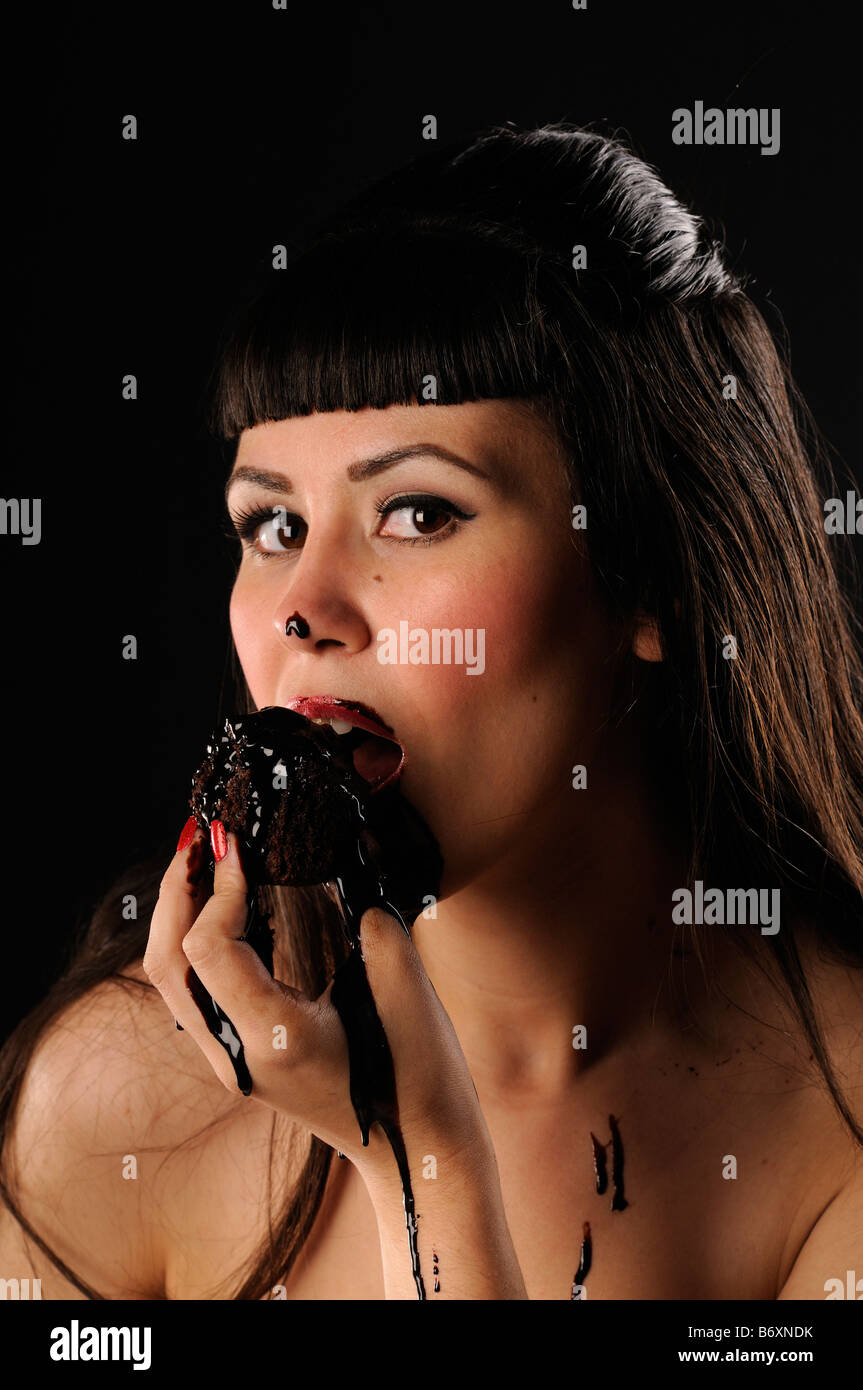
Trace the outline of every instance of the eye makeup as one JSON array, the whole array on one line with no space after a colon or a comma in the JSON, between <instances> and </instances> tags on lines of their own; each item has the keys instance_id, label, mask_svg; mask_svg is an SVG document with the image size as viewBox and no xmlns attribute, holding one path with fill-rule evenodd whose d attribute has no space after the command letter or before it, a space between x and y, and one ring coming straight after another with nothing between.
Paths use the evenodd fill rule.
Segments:
<instances>
[{"instance_id":1,"label":"eye makeup","mask_svg":"<svg viewBox=\"0 0 863 1390\"><path fill-rule=\"evenodd\" d=\"M376 512L382 519L400 510L423 512L423 510L447 514L452 520L444 528L430 535L413 537L380 535L382 539L395 541L401 544L429 544L456 534L464 522L474 519L476 513L471 513L445 498L438 495L423 493L403 493L379 499L373 504ZM298 533L306 523L298 514L289 512L281 505L267 506L258 505L233 513L225 532L229 539L238 540L254 553L268 559L300 547L288 544L281 550L262 550L254 544L259 529L268 522L281 521L277 534L287 531ZM299 534L291 534L287 540L297 542Z\"/></svg>"}]
</instances>

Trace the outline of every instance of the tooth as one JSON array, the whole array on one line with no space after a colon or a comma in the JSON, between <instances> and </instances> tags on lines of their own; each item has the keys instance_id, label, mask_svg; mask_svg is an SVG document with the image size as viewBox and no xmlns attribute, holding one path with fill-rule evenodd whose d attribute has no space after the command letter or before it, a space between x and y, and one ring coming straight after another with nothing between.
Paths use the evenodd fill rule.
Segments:
<instances>
[{"instance_id":1,"label":"tooth","mask_svg":"<svg viewBox=\"0 0 863 1390\"><path fill-rule=\"evenodd\" d=\"M343 735L348 733L355 727L348 721L336 718L312 718L311 722L321 726L327 725L332 727L337 734Z\"/></svg>"}]
</instances>

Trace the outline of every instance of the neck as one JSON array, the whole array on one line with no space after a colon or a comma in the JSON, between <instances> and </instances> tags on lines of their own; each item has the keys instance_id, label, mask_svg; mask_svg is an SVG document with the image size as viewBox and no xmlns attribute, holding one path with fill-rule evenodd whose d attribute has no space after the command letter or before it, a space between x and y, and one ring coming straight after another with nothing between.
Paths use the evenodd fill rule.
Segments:
<instances>
[{"instance_id":1,"label":"neck","mask_svg":"<svg viewBox=\"0 0 863 1390\"><path fill-rule=\"evenodd\" d=\"M647 1038L692 1029L691 1011L704 983L695 957L682 961L671 918L672 890L685 885L685 856L651 795L638 751L641 743L634 731L591 768L589 790L571 791L525 819L521 833L504 858L438 903L436 919L417 918L412 937L432 983L450 1017L477 1085L500 1094L524 1092L550 1097L568 1092L583 1071ZM685 992L675 978L685 966Z\"/></svg>"}]
</instances>

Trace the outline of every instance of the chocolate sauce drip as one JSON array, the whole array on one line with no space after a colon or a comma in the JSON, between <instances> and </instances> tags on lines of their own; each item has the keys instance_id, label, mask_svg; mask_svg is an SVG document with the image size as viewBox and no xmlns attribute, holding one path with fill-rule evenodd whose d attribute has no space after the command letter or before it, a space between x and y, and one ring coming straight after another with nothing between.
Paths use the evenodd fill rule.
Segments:
<instances>
[{"instance_id":1,"label":"chocolate sauce drip","mask_svg":"<svg viewBox=\"0 0 863 1390\"><path fill-rule=\"evenodd\" d=\"M613 1193L611 1207L612 1211L623 1211L629 1204L624 1195L624 1152L620 1132L614 1115L609 1115L612 1151L612 1175ZM607 1189L607 1144L602 1144L591 1130L596 1192L601 1195ZM571 1298L576 1299L575 1287L582 1284L592 1264L592 1245L589 1223L585 1222L583 1228L583 1238L578 1269L576 1273Z\"/></svg>"},{"instance_id":2,"label":"chocolate sauce drip","mask_svg":"<svg viewBox=\"0 0 863 1390\"><path fill-rule=\"evenodd\" d=\"M245 1058L242 1041L230 1018L208 992L191 966L186 973L186 985L210 1032L228 1054L233 1067L238 1087L247 1098L252 1092L252 1081ZM246 926L242 937L255 951L271 975L273 974L273 934L269 926L269 914L262 913L257 900L257 888L252 888L247 897L247 911ZM209 872L214 873L215 864L211 859Z\"/></svg>"},{"instance_id":3,"label":"chocolate sauce drip","mask_svg":"<svg viewBox=\"0 0 863 1390\"><path fill-rule=\"evenodd\" d=\"M348 1044L351 1099L360 1128L363 1146L368 1146L371 1124L380 1123L393 1151L401 1178L412 1270L419 1301L426 1298L417 1245L417 1218L408 1162L400 1128L393 1060L384 1029L376 1009L361 950L360 931L362 916L372 906L389 912L409 937L409 930L397 906L386 897L385 884L371 860L367 842L359 835L343 869L334 879L350 954L335 973L330 998L343 1024Z\"/></svg>"},{"instance_id":4,"label":"chocolate sauce drip","mask_svg":"<svg viewBox=\"0 0 863 1390\"><path fill-rule=\"evenodd\" d=\"M622 1141L614 1115L609 1115L609 1126L611 1131L612 1153L612 1180L614 1191L611 1207L612 1210L621 1211L627 1207L628 1203L624 1195L624 1176L623 1172L624 1156Z\"/></svg>"},{"instance_id":5,"label":"chocolate sauce drip","mask_svg":"<svg viewBox=\"0 0 863 1390\"><path fill-rule=\"evenodd\" d=\"M408 1161L399 1124L393 1062L386 1036L375 1006L359 945L352 947L348 958L336 971L330 996L345 1029L348 1044L351 1099L360 1128L363 1146L368 1146L370 1126L376 1122L380 1124L392 1148L400 1175L413 1276L419 1301L426 1298L417 1245L417 1221Z\"/></svg>"},{"instance_id":6,"label":"chocolate sauce drip","mask_svg":"<svg viewBox=\"0 0 863 1390\"><path fill-rule=\"evenodd\" d=\"M601 1196L607 1189L607 1161L606 1146L600 1143L596 1136L591 1132L596 1190Z\"/></svg>"},{"instance_id":7,"label":"chocolate sauce drip","mask_svg":"<svg viewBox=\"0 0 863 1390\"><path fill-rule=\"evenodd\" d=\"M250 1096L252 1089L252 1081L245 1059L242 1042L231 1021L203 985L193 968L187 967L185 983L188 990L198 1008L211 1035L221 1044L231 1060L239 1088L245 1096Z\"/></svg>"},{"instance_id":8,"label":"chocolate sauce drip","mask_svg":"<svg viewBox=\"0 0 863 1390\"><path fill-rule=\"evenodd\" d=\"M273 960L274 946L273 931L269 925L270 915L261 909L256 888L251 888L247 900L247 920L242 939L253 948L270 975L273 976Z\"/></svg>"},{"instance_id":9,"label":"chocolate sauce drip","mask_svg":"<svg viewBox=\"0 0 863 1390\"><path fill-rule=\"evenodd\" d=\"M355 771L336 732L277 706L226 723L224 733L212 737L205 760L193 781L192 808L201 825L219 817L237 835L250 892L246 937L272 974L272 933L257 906L257 885L269 882L300 885L334 882L349 951L334 977L330 998L345 1028L349 1054L350 1094L365 1148L371 1125L379 1122L394 1153L401 1181L412 1268L418 1299L426 1299L417 1246L417 1219L408 1163L400 1127L392 1056L367 978L360 942L360 919L371 906L390 912L409 936L409 925L439 892L442 864L438 845L422 818L393 785L375 794ZM212 1033L229 1053L242 1094L250 1095L252 1086L241 1042L229 1019L197 980L197 1002ZM286 775L286 786L274 786L274 770ZM309 815L310 807L322 817L322 825Z\"/></svg>"},{"instance_id":10,"label":"chocolate sauce drip","mask_svg":"<svg viewBox=\"0 0 863 1390\"><path fill-rule=\"evenodd\" d=\"M611 1205L611 1210L620 1211L626 1209L628 1203L624 1195L624 1156L622 1140L615 1118L612 1114L609 1118L609 1125L611 1133L612 1157L612 1171L613 1195ZM607 1144L602 1144L591 1131L596 1190L600 1194L605 1192L607 1185Z\"/></svg>"},{"instance_id":11,"label":"chocolate sauce drip","mask_svg":"<svg viewBox=\"0 0 863 1390\"><path fill-rule=\"evenodd\" d=\"M576 1287L583 1286L592 1262L592 1242L589 1222L583 1222L583 1236L578 1267L574 1278L571 1299L580 1302L576 1293Z\"/></svg>"}]
</instances>

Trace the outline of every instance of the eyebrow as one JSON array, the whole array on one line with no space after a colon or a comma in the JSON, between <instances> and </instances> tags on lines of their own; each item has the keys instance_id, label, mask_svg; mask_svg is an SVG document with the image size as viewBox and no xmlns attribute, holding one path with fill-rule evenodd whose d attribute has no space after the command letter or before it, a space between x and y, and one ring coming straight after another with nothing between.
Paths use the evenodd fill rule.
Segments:
<instances>
[{"instance_id":1,"label":"eyebrow","mask_svg":"<svg viewBox=\"0 0 863 1390\"><path fill-rule=\"evenodd\" d=\"M423 443L393 449L365 459L358 460L348 465L346 473L349 480L355 482L363 481L391 467L404 460L421 456L429 456L449 463L488 482L488 475L476 466L453 452L433 444ZM260 486L284 495L289 495L295 490L290 480L284 473L265 470L248 465L240 465L230 474L225 487L225 501L235 483L243 481Z\"/></svg>"}]
</instances>

